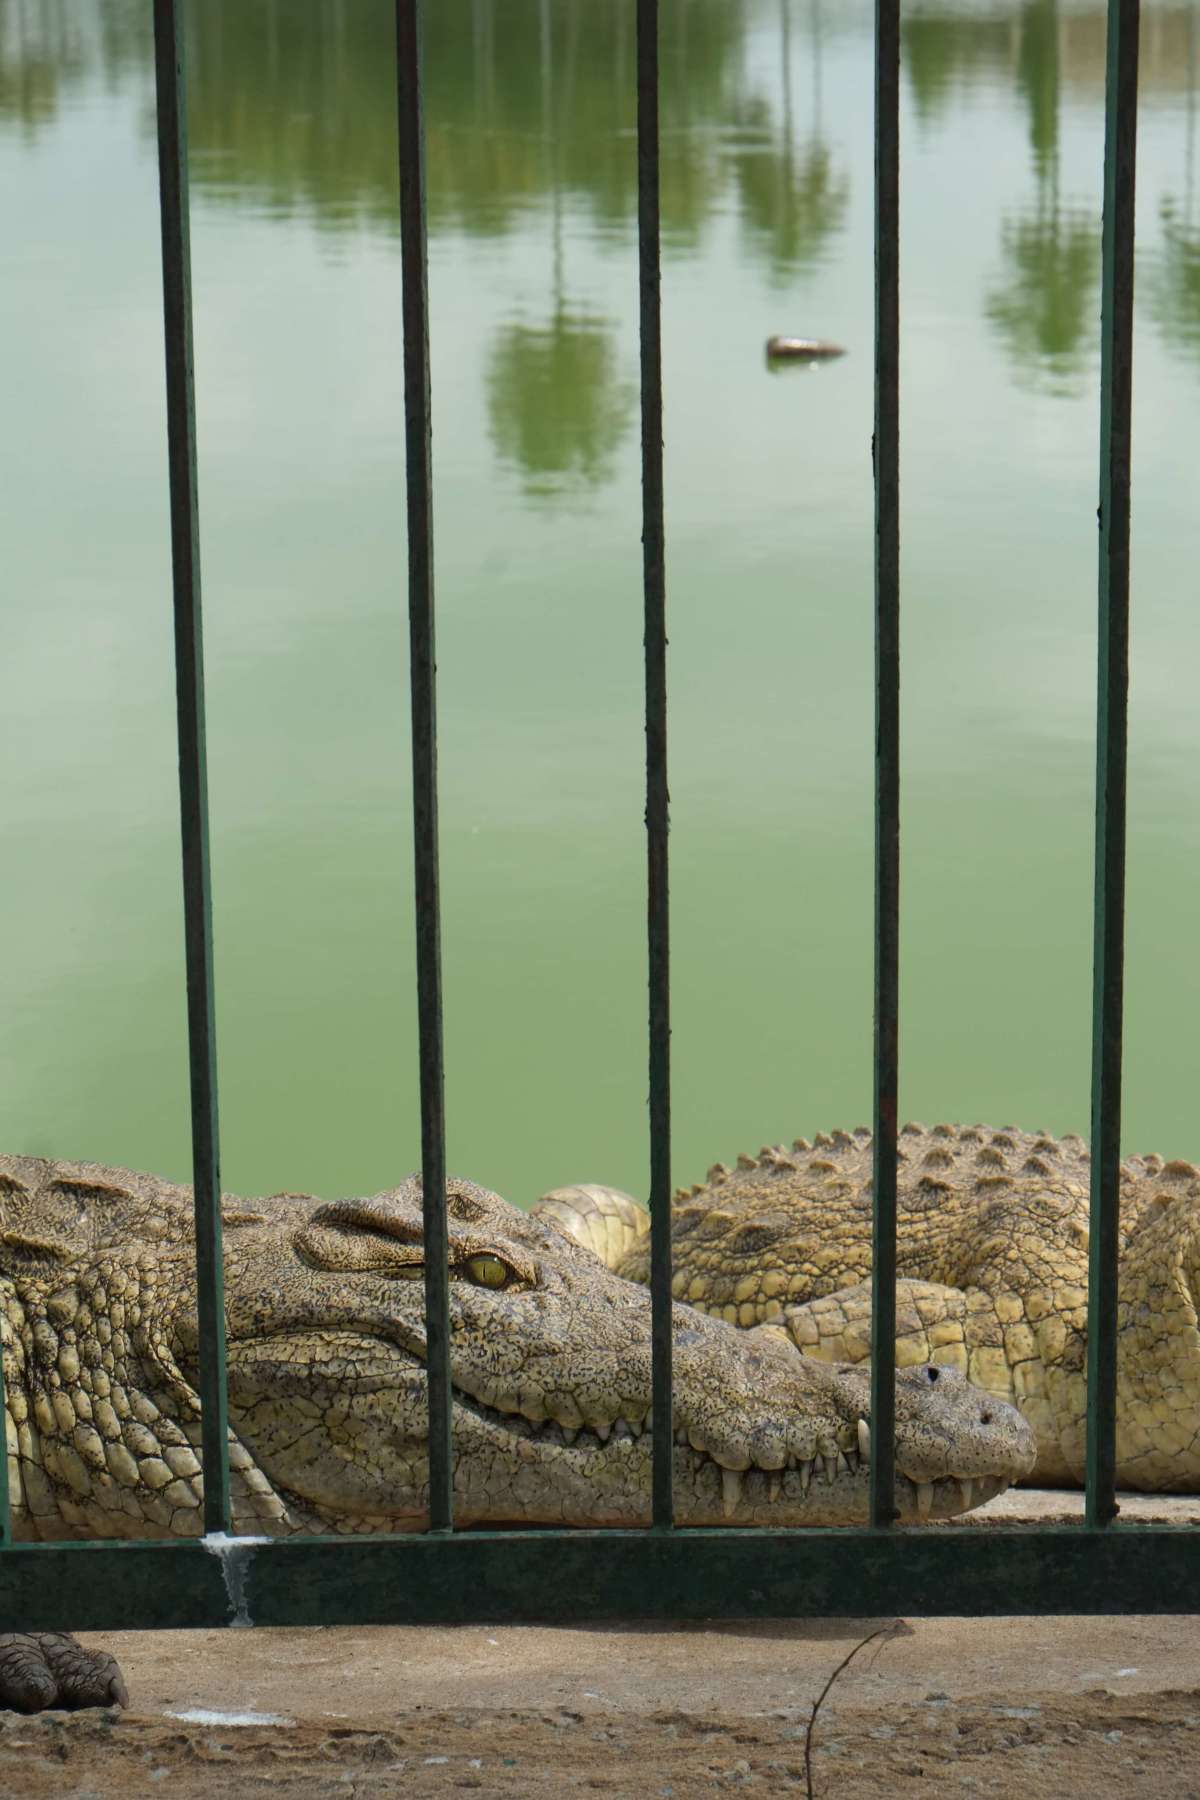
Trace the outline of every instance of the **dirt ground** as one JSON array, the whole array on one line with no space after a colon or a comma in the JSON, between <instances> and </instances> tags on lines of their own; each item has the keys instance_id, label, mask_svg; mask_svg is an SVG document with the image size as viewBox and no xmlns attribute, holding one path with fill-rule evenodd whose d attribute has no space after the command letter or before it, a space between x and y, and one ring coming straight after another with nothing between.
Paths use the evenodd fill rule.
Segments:
<instances>
[{"instance_id":1,"label":"dirt ground","mask_svg":"<svg viewBox=\"0 0 1200 1800\"><path fill-rule=\"evenodd\" d=\"M833 1800L904 1795L1200 1798L1200 1613L1166 1618L852 1620L575 1628L462 1626L109 1634L103 1641L121 1660L131 1694L130 1710L25 1718L0 1714L0 1795L26 1800L115 1800L161 1794L176 1800L241 1800L241 1796L422 1796L471 1788L482 1795L557 1795L576 1791L670 1800L735 1790L807 1793L806 1749L813 1704L841 1660L868 1634L881 1632L843 1671L821 1707L811 1742L812 1793ZM1076 1502L1026 1493L997 1504L1000 1518L1063 1516ZM1200 1522L1200 1501L1144 1503L1150 1515Z\"/></svg>"}]
</instances>

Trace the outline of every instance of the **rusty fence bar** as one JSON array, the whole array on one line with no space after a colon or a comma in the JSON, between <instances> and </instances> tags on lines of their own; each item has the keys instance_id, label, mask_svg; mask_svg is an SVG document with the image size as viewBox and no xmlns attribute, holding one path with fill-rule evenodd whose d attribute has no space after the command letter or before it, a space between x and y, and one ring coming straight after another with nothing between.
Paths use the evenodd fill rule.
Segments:
<instances>
[{"instance_id":1,"label":"rusty fence bar","mask_svg":"<svg viewBox=\"0 0 1200 1800\"><path fill-rule=\"evenodd\" d=\"M652 1521L655 1528L673 1525L672 1473L673 1457L671 1235L670 1048L667 729L660 259L658 0L637 0L638 206L642 447L649 1030L649 1082L653 1432Z\"/></svg>"},{"instance_id":2,"label":"rusty fence bar","mask_svg":"<svg viewBox=\"0 0 1200 1800\"><path fill-rule=\"evenodd\" d=\"M875 490L875 819L873 1192L871 1445L870 1524L877 1529L890 1526L894 1519L894 1432L898 1027L899 846L899 644L898 403L899 381L899 0L876 0L875 221L876 360L873 459Z\"/></svg>"},{"instance_id":3,"label":"rusty fence bar","mask_svg":"<svg viewBox=\"0 0 1200 1800\"><path fill-rule=\"evenodd\" d=\"M1132 357L1137 96L1140 0L1108 0L1102 287L1097 749L1094 928L1092 1094L1087 1399L1086 1525L1103 1528L1116 1516L1115 1485L1116 1339L1124 952Z\"/></svg>"},{"instance_id":4,"label":"rusty fence bar","mask_svg":"<svg viewBox=\"0 0 1200 1800\"><path fill-rule=\"evenodd\" d=\"M426 1353L429 1415L430 1529L444 1532L452 1527L452 1469L448 1257L438 836L431 425L422 73L422 0L396 0L396 31L406 449L413 809L423 1205L425 1258Z\"/></svg>"},{"instance_id":5,"label":"rusty fence bar","mask_svg":"<svg viewBox=\"0 0 1200 1800\"><path fill-rule=\"evenodd\" d=\"M194 407L188 189L185 36L179 0L154 0L154 24L176 682L199 1330L199 1392L202 1409L204 1522L207 1533L229 1531L229 1474L217 1087L205 735L204 683Z\"/></svg>"}]
</instances>

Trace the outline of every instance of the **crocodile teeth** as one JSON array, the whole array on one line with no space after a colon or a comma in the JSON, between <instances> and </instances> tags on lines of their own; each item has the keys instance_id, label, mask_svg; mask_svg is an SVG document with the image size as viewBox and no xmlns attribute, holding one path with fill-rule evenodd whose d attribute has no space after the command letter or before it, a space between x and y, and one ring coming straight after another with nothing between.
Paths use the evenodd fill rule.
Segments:
<instances>
[{"instance_id":1,"label":"crocodile teeth","mask_svg":"<svg viewBox=\"0 0 1200 1800\"><path fill-rule=\"evenodd\" d=\"M564 1443L569 1446L573 1445L578 1437L579 1427L569 1427L564 1425L560 1427Z\"/></svg>"},{"instance_id":2,"label":"crocodile teeth","mask_svg":"<svg viewBox=\"0 0 1200 1800\"><path fill-rule=\"evenodd\" d=\"M807 1495L811 1483L813 1472L813 1460L801 1460L798 1466L802 1492Z\"/></svg>"},{"instance_id":3,"label":"crocodile teeth","mask_svg":"<svg viewBox=\"0 0 1200 1800\"><path fill-rule=\"evenodd\" d=\"M974 1502L974 1487L973 1480L969 1478L958 1478L958 1485L962 1499L964 1508L970 1508Z\"/></svg>"},{"instance_id":4,"label":"crocodile teeth","mask_svg":"<svg viewBox=\"0 0 1200 1800\"><path fill-rule=\"evenodd\" d=\"M722 1467L723 1516L728 1519L735 1515L741 1498L742 1482L742 1472Z\"/></svg>"},{"instance_id":5,"label":"crocodile teeth","mask_svg":"<svg viewBox=\"0 0 1200 1800\"><path fill-rule=\"evenodd\" d=\"M858 1446L861 1459L865 1463L869 1463L871 1446L870 1427L865 1419L860 1418L857 1423Z\"/></svg>"},{"instance_id":6,"label":"crocodile teeth","mask_svg":"<svg viewBox=\"0 0 1200 1800\"><path fill-rule=\"evenodd\" d=\"M778 1500L782 1485L782 1477L777 1473L773 1473L768 1476L767 1490L769 1503L773 1504Z\"/></svg>"},{"instance_id":7,"label":"crocodile teeth","mask_svg":"<svg viewBox=\"0 0 1200 1800\"><path fill-rule=\"evenodd\" d=\"M613 1428L611 1422L594 1423L590 1428L594 1433L603 1442L607 1441Z\"/></svg>"},{"instance_id":8,"label":"crocodile teeth","mask_svg":"<svg viewBox=\"0 0 1200 1800\"><path fill-rule=\"evenodd\" d=\"M688 1446L690 1442L688 1431L686 1427L681 1426L676 1428L674 1435L674 1441L677 1445L684 1446Z\"/></svg>"},{"instance_id":9,"label":"crocodile teeth","mask_svg":"<svg viewBox=\"0 0 1200 1800\"><path fill-rule=\"evenodd\" d=\"M838 1457L836 1452L832 1455L816 1459L821 1463L823 1479L827 1485L833 1485L838 1469Z\"/></svg>"},{"instance_id":10,"label":"crocodile teeth","mask_svg":"<svg viewBox=\"0 0 1200 1800\"><path fill-rule=\"evenodd\" d=\"M920 1519L927 1520L931 1514L934 1492L934 1488L932 1482L925 1482L917 1485L917 1511Z\"/></svg>"}]
</instances>

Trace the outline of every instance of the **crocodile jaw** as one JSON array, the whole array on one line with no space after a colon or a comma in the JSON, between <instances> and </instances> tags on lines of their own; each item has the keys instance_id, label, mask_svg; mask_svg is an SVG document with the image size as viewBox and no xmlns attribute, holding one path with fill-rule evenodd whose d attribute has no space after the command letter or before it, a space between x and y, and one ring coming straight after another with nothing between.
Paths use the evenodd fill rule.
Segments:
<instances>
[{"instance_id":1,"label":"crocodile jaw","mask_svg":"<svg viewBox=\"0 0 1200 1800\"><path fill-rule=\"evenodd\" d=\"M408 1350L374 1337L331 1332L322 1341L323 1362L314 1368L312 1337L286 1335L248 1346L230 1345L230 1416L271 1485L336 1532L419 1530L427 1525L429 1500L425 1365ZM616 1420L612 1426L570 1428L492 1406L455 1385L453 1393L455 1523L459 1525L640 1526L650 1523L652 1444L646 1421ZM802 1460L793 1455L781 1469L728 1468L680 1425L672 1451L676 1523L685 1526L822 1527L866 1523L869 1511L869 1429L859 1420L859 1447ZM912 1479L901 1471L895 1479L895 1512L905 1524L949 1518L1004 1491L1012 1474ZM374 1454L382 1418L389 1422L386 1461ZM302 1371L302 1382L289 1384L289 1370Z\"/></svg>"}]
</instances>

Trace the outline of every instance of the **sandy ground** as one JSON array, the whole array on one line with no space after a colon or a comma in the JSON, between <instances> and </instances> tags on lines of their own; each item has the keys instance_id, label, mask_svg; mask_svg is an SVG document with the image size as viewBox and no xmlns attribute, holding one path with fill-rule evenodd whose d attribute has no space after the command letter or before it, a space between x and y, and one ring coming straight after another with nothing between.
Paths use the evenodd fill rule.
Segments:
<instances>
[{"instance_id":1,"label":"sandy ground","mask_svg":"<svg viewBox=\"0 0 1200 1800\"><path fill-rule=\"evenodd\" d=\"M806 1744L813 1704L843 1657L872 1632L882 1634L856 1655L822 1704L811 1742L812 1793L837 1800L910 1794L1200 1798L1200 1619L1199 1615L1161 1618L855 1620L587 1628L473 1626L111 1634L103 1640L122 1662L131 1695L131 1709L25 1719L0 1714L0 1794L23 1800L116 1800L145 1795L221 1800L250 1795L361 1797L440 1794L464 1788L486 1795L552 1795L593 1790L644 1800L670 1800L731 1790L807 1793ZM1076 1498L1025 1493L994 1504L998 1518L1070 1516ZM1126 1511L1198 1522L1200 1501L1145 1502Z\"/></svg>"}]
</instances>

